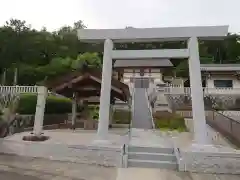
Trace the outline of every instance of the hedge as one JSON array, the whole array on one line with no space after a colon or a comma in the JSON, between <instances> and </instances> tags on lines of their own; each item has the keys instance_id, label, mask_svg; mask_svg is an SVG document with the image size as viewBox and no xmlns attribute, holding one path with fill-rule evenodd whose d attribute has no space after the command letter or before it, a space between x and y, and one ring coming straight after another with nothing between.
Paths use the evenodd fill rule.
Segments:
<instances>
[{"instance_id":1,"label":"hedge","mask_svg":"<svg viewBox=\"0 0 240 180\"><path fill-rule=\"evenodd\" d=\"M45 109L45 113L48 114L62 114L71 113L72 109L72 104L71 100L67 98L50 95L50 96L47 97ZM33 94L22 94L20 97L19 105L17 111L20 114L35 114L36 108L37 99L37 95Z\"/></svg>"}]
</instances>

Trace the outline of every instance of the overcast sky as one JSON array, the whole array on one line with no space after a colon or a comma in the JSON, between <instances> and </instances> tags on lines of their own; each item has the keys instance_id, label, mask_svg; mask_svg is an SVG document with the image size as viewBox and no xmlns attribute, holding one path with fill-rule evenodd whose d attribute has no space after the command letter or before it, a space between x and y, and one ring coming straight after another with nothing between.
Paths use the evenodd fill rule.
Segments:
<instances>
[{"instance_id":1,"label":"overcast sky","mask_svg":"<svg viewBox=\"0 0 240 180\"><path fill-rule=\"evenodd\" d=\"M88 28L124 28L127 26L132 26L137 28L146 27L186 26L203 25L230 25L230 32L240 32L240 0L0 0L0 25L4 24L7 19L16 18L27 21L33 28L40 29L44 26L49 30L55 30L64 25L71 25L74 21L81 20L86 24Z\"/></svg>"}]
</instances>

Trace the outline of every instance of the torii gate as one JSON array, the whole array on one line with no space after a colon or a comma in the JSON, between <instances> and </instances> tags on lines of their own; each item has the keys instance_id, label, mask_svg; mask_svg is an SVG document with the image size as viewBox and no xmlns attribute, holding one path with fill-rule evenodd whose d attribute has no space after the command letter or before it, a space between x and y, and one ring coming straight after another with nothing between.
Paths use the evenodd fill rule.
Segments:
<instances>
[{"instance_id":1,"label":"torii gate","mask_svg":"<svg viewBox=\"0 0 240 180\"><path fill-rule=\"evenodd\" d=\"M222 38L228 34L228 26L201 26L199 27L180 27L158 28L147 28L141 29L137 28L117 29L80 29L78 32L78 37L81 41L88 42L104 42L104 53L103 60L102 79L100 103L99 122L97 136L98 134L98 140L103 141L107 140L109 115L110 99L111 76L112 72L112 60L115 59L119 60L124 59L134 60L135 59L160 58L189 58L189 69L191 89L192 104L192 108L194 124L194 138L197 144L207 144L208 142L206 128L206 123L204 107L202 84L201 83L201 76L199 54L199 50L198 39L203 40L211 40L224 39ZM155 41L187 41L187 49L165 49L143 50L113 50L114 43L119 42L152 42Z\"/></svg>"}]
</instances>

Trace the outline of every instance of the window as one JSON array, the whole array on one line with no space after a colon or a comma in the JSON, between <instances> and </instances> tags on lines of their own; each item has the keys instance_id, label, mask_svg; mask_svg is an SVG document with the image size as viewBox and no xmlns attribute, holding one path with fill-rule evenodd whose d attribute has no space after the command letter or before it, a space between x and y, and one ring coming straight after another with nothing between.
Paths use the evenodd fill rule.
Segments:
<instances>
[{"instance_id":1,"label":"window","mask_svg":"<svg viewBox=\"0 0 240 180\"><path fill-rule=\"evenodd\" d=\"M233 86L233 81L231 80L214 80L214 87L219 88L232 88Z\"/></svg>"}]
</instances>

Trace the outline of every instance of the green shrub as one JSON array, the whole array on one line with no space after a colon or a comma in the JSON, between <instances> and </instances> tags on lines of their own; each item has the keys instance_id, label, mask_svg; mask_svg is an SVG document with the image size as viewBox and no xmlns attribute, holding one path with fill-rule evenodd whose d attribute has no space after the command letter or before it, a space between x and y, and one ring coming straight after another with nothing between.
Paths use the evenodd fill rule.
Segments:
<instances>
[{"instance_id":1,"label":"green shrub","mask_svg":"<svg viewBox=\"0 0 240 180\"><path fill-rule=\"evenodd\" d=\"M174 114L166 112L158 112L154 114L154 119L156 128L161 129L171 130L186 131L187 129L185 125L185 123L184 118L176 114Z\"/></svg>"},{"instance_id":2,"label":"green shrub","mask_svg":"<svg viewBox=\"0 0 240 180\"><path fill-rule=\"evenodd\" d=\"M58 114L71 113L72 109L72 104L70 99L62 97L58 97L50 95L50 96L47 97L45 109L45 113L48 114ZM36 108L37 99L37 95L35 94L22 94L20 98L19 106L17 110L18 113L23 114L35 114Z\"/></svg>"},{"instance_id":3,"label":"green shrub","mask_svg":"<svg viewBox=\"0 0 240 180\"><path fill-rule=\"evenodd\" d=\"M130 124L131 114L131 112L127 110L115 110L113 113L113 123L120 124Z\"/></svg>"}]
</instances>

